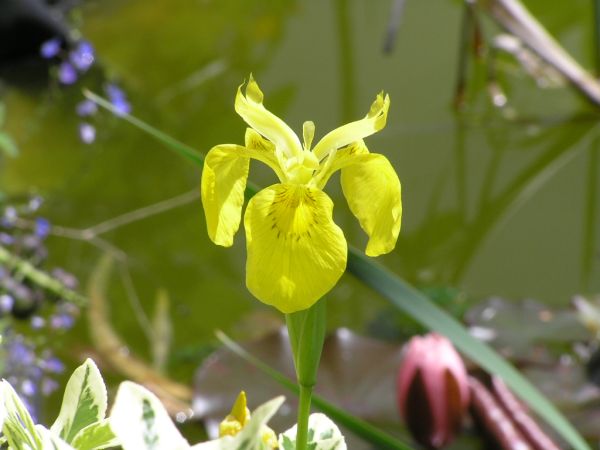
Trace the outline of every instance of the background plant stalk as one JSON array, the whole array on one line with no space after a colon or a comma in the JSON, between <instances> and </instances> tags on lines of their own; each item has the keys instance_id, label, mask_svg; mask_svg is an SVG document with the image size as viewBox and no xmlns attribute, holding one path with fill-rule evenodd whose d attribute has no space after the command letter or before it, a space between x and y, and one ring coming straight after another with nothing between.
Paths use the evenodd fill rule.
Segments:
<instances>
[{"instance_id":1,"label":"background plant stalk","mask_svg":"<svg viewBox=\"0 0 600 450\"><path fill-rule=\"evenodd\" d=\"M308 309L286 315L286 322L294 359L297 382L300 390L297 423L296 450L306 450L308 437L308 422L313 388L316 383L317 372L323 347L326 327L326 315L325 302L323 298Z\"/></svg>"}]
</instances>

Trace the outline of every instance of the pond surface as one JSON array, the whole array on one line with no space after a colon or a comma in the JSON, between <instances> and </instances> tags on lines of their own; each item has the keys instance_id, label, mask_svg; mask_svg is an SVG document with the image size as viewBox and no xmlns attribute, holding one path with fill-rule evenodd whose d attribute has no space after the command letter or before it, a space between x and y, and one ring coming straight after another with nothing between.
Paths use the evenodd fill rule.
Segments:
<instances>
[{"instance_id":1,"label":"pond surface","mask_svg":"<svg viewBox=\"0 0 600 450\"><path fill-rule=\"evenodd\" d=\"M219 143L243 143L245 125L232 109L236 89L252 72L265 93L265 104L299 132L304 120L314 120L317 138L340 124L363 116L379 91L389 92L392 101L386 129L366 140L369 150L385 154L397 169L403 186L403 227L397 248L380 262L418 287L451 287L475 302L495 295L511 299L533 298L549 305L566 308L573 294L600 292L600 242L598 238L599 142L595 111L570 88L541 89L509 58L503 58L499 77L508 94L510 112L492 107L483 85L484 62L470 64L466 106L458 115L452 107L457 69L462 9L458 2L408 1L391 54L382 50L392 2L343 1L268 1L110 0L83 5L81 33L97 48L99 65L76 87L31 91L8 86L4 96L7 112L7 126L22 150L18 159L0 159L0 189L10 196L37 192L47 200L42 212L54 225L82 230L130 211L177 197L181 206L108 231L101 236L128 256L121 272L115 272L109 293L114 324L138 354L148 357L147 342L130 301L132 287L147 313L152 316L158 289L169 292L174 335L170 371L188 382L198 356L217 328L239 331L241 318L269 310L254 300L244 286L245 244L240 232L232 249L218 248L209 241L198 197L200 171L142 132L104 112L96 121L98 140L90 146L79 142L74 105L81 100L81 86L100 92L103 79L116 79L129 95L135 115L204 153ZM532 11L584 66L592 66L591 2L579 0L546 8L547 1L526 1ZM347 274L328 298L330 325L365 330L388 305ZM74 237L50 236L51 263L73 270L85 283L104 251ZM347 207L336 176L327 188L335 204L335 221L344 229L349 242L363 249L366 239ZM253 164L250 178L263 187L275 181L267 170ZM87 327L82 320L77 330L78 352L86 346ZM483 17L485 35L491 37L497 30Z\"/></svg>"}]
</instances>

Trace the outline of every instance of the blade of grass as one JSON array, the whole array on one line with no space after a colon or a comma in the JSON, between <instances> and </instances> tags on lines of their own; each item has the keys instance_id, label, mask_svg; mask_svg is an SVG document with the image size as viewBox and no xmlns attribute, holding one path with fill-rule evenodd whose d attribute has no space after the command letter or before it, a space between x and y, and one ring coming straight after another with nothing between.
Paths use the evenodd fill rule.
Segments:
<instances>
[{"instance_id":1,"label":"blade of grass","mask_svg":"<svg viewBox=\"0 0 600 450\"><path fill-rule=\"evenodd\" d=\"M540 391L525 378L509 363L490 347L474 338L469 334L465 327L422 294L390 271L367 257L356 248L349 246L348 271L385 298L394 306L410 315L429 329L437 331L450 339L459 350L484 369L503 378L504 382L533 410L551 426L576 450L591 450L587 443L552 403L547 400ZM180 155L202 166L204 159L202 154L133 116L125 114L122 118L165 144ZM85 96L99 105L116 114L114 107L107 101L88 91L84 91ZM256 185L248 183L247 188L247 195L254 195L259 189Z\"/></svg>"},{"instance_id":2,"label":"blade of grass","mask_svg":"<svg viewBox=\"0 0 600 450\"><path fill-rule=\"evenodd\" d=\"M378 449L403 450L413 450L411 447L370 424L338 408L321 397L313 394L312 403L320 410L331 418L336 422L344 426L360 437L375 445ZM281 385L296 395L300 392L298 385L284 375L251 354L221 331L218 330L214 333L224 346L237 355L260 370Z\"/></svg>"}]
</instances>

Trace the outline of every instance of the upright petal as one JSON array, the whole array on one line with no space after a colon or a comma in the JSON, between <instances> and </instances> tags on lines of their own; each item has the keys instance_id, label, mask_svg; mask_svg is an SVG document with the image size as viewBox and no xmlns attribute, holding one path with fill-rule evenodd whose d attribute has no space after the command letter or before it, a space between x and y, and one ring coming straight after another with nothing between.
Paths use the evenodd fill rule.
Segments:
<instances>
[{"instance_id":1,"label":"upright petal","mask_svg":"<svg viewBox=\"0 0 600 450\"><path fill-rule=\"evenodd\" d=\"M302 147L298 137L288 125L282 120L267 110L263 105L263 94L255 80L251 76L246 86L245 95L242 92L242 84L238 89L235 101L235 110L245 121L249 125L270 141L287 156L299 155L302 151Z\"/></svg>"},{"instance_id":2,"label":"upright petal","mask_svg":"<svg viewBox=\"0 0 600 450\"><path fill-rule=\"evenodd\" d=\"M209 237L216 245L229 246L233 245L233 238L239 227L249 167L249 159L244 147L231 144L214 146L208 153L205 159L202 175L201 186L201 195Z\"/></svg>"},{"instance_id":3,"label":"upright petal","mask_svg":"<svg viewBox=\"0 0 600 450\"><path fill-rule=\"evenodd\" d=\"M337 149L364 138L375 133L385 127L390 103L389 97L382 92L377 97L366 116L362 119L342 126L326 134L316 145L313 150L318 159L322 159L333 149Z\"/></svg>"},{"instance_id":4,"label":"upright petal","mask_svg":"<svg viewBox=\"0 0 600 450\"><path fill-rule=\"evenodd\" d=\"M401 201L401 186L397 174L387 158L379 154L361 153L347 159L341 174L342 189L352 212L358 219L363 229L370 237L365 251L368 256L377 256L392 251L395 246L401 225L402 206Z\"/></svg>"},{"instance_id":5,"label":"upright petal","mask_svg":"<svg viewBox=\"0 0 600 450\"><path fill-rule=\"evenodd\" d=\"M248 288L258 299L267 304L272 305L284 313L289 313L308 308L324 295L332 289L345 270L347 257L347 245L342 231L332 220L333 202L322 190L301 185L283 184L276 184L262 190L250 200L245 215L245 225L248 255L246 271Z\"/></svg>"}]
</instances>

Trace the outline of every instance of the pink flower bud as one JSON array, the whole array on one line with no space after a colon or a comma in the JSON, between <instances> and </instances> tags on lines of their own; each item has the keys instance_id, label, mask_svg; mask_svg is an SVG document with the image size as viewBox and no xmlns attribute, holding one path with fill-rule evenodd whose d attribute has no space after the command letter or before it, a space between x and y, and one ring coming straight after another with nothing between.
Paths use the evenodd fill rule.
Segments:
<instances>
[{"instance_id":1,"label":"pink flower bud","mask_svg":"<svg viewBox=\"0 0 600 450\"><path fill-rule=\"evenodd\" d=\"M469 403L469 389L466 369L461 358L447 338L434 332L423 337L417 336L412 338L406 346L404 358L398 373L397 384L397 395L399 410L406 424L416 441L430 449L439 449L452 441L461 424Z\"/></svg>"}]
</instances>

